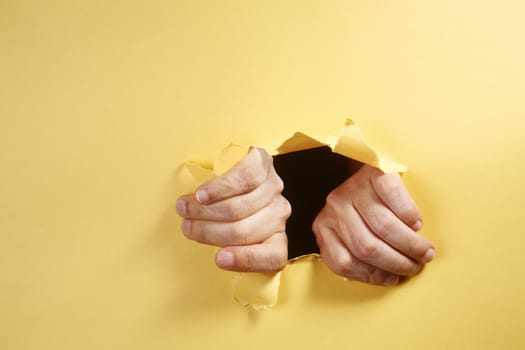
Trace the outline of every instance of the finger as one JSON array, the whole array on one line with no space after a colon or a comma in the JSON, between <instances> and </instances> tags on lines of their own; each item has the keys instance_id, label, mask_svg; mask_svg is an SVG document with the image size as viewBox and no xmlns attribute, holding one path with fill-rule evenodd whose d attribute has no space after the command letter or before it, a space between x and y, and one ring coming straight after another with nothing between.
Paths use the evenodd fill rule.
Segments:
<instances>
[{"instance_id":1,"label":"finger","mask_svg":"<svg viewBox=\"0 0 525 350\"><path fill-rule=\"evenodd\" d=\"M402 253L422 263L426 263L432 260L434 256L434 247L430 241L415 232L404 223L388 208L384 204L373 189L360 191L360 195L352 197L354 206L371 231L390 245Z\"/></svg>"},{"instance_id":2,"label":"finger","mask_svg":"<svg viewBox=\"0 0 525 350\"><path fill-rule=\"evenodd\" d=\"M195 195L198 202L209 204L224 199L250 192L262 184L268 176L273 163L273 159L265 150L258 148L252 148L248 154L238 163L231 169L225 173L202 184L197 190Z\"/></svg>"},{"instance_id":3,"label":"finger","mask_svg":"<svg viewBox=\"0 0 525 350\"><path fill-rule=\"evenodd\" d=\"M370 167L371 175L370 179L373 187L378 195L387 206L408 226L417 231L422 227L422 220L421 215L414 201L411 197L403 183L399 174L395 173L384 174L381 170Z\"/></svg>"},{"instance_id":4,"label":"finger","mask_svg":"<svg viewBox=\"0 0 525 350\"><path fill-rule=\"evenodd\" d=\"M216 256L216 263L218 267L226 270L242 272L273 272L281 270L286 264L288 259L287 246L287 238L285 232L281 232L272 235L266 240L263 243L245 246L232 246L223 248L219 250Z\"/></svg>"},{"instance_id":5,"label":"finger","mask_svg":"<svg viewBox=\"0 0 525 350\"><path fill-rule=\"evenodd\" d=\"M182 223L182 230L187 237L198 242L216 246L249 245L262 242L269 236L277 232L285 231L286 220L290 216L291 210L290 203L282 196L266 207L246 218L235 222L225 222L184 219Z\"/></svg>"},{"instance_id":6,"label":"finger","mask_svg":"<svg viewBox=\"0 0 525 350\"><path fill-rule=\"evenodd\" d=\"M340 219L340 236L342 240L349 249L352 255L365 262L395 274L409 276L417 274L421 269L421 265L396 250L372 233L359 214L354 207L349 206L345 218Z\"/></svg>"},{"instance_id":7,"label":"finger","mask_svg":"<svg viewBox=\"0 0 525 350\"><path fill-rule=\"evenodd\" d=\"M272 175L260 186L250 192L209 204L203 204L197 201L194 195L188 195L180 197L177 201L176 207L178 214L184 218L196 220L231 222L238 221L250 216L270 204L272 200L282 192L283 188L283 183L272 168Z\"/></svg>"},{"instance_id":8,"label":"finger","mask_svg":"<svg viewBox=\"0 0 525 350\"><path fill-rule=\"evenodd\" d=\"M334 231L328 227L324 227L316 233L317 242L320 248L321 258L332 271L341 276L366 283L376 285L396 285L399 281L399 276L359 260L352 255L344 244Z\"/></svg>"}]
</instances>

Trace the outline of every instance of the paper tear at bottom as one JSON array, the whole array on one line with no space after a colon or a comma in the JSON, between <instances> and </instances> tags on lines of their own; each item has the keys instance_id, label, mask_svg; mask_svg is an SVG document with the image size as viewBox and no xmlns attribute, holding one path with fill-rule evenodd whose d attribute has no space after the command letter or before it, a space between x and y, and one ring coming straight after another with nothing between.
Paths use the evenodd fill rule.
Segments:
<instances>
[{"instance_id":1,"label":"paper tear at bottom","mask_svg":"<svg viewBox=\"0 0 525 350\"><path fill-rule=\"evenodd\" d=\"M282 271L275 273L240 273L232 279L233 299L245 307L250 307L257 311L269 309L277 304L278 300L278 294ZM294 264L300 262L306 262L313 263L321 258L319 254L308 254L289 260L287 265Z\"/></svg>"},{"instance_id":2,"label":"paper tear at bottom","mask_svg":"<svg viewBox=\"0 0 525 350\"><path fill-rule=\"evenodd\" d=\"M235 276L232 280L233 297L237 302L246 307L251 307L255 310L263 310L272 307L277 303L281 272L275 273L241 273Z\"/></svg>"}]
</instances>

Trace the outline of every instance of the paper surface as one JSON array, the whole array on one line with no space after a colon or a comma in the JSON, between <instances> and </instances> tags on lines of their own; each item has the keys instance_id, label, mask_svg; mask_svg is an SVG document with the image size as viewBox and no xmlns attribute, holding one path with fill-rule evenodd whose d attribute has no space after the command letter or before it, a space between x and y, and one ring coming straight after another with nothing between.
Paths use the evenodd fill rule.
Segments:
<instances>
[{"instance_id":1,"label":"paper surface","mask_svg":"<svg viewBox=\"0 0 525 350\"><path fill-rule=\"evenodd\" d=\"M273 154L282 154L325 146L329 146L334 152L380 169L386 173L395 172L406 172L405 166L388 159L373 149L366 141L362 134L360 129L351 119L347 119L340 136L311 137L299 131L281 144ZM281 272L275 273L240 273L232 279L233 298L242 305L258 310L268 309L277 303ZM187 164L191 172L199 183L205 181L213 176L222 174L232 167L248 153L250 146L232 143L221 151L219 158L214 163L213 170L207 169L191 161ZM316 254L309 254L289 260L289 264L309 257L310 261L320 257Z\"/></svg>"},{"instance_id":2,"label":"paper surface","mask_svg":"<svg viewBox=\"0 0 525 350\"><path fill-rule=\"evenodd\" d=\"M19 350L91 349L162 350L185 349L386 349L390 350L525 349L525 294L523 212L525 161L525 40L524 1L477 1L475 9L469 1L366 1L348 0L300 2L296 1L63 1L7 1L1 4L0 54L2 83L0 90L0 311L0 349ZM230 281L235 274L219 271L213 264L213 248L186 239L180 230L180 218L172 211L176 198L194 190L196 182L186 167L173 168L188 159L210 161L203 166L212 169L219 150L230 143L265 145L272 151L297 130L311 136L333 134L336 143L347 112L353 114L370 144L410 166L403 180L424 217L422 234L436 245L436 259L418 275L399 286L387 288L339 279L321 261L290 264L281 274L278 305L267 312L253 312L231 300Z\"/></svg>"}]
</instances>

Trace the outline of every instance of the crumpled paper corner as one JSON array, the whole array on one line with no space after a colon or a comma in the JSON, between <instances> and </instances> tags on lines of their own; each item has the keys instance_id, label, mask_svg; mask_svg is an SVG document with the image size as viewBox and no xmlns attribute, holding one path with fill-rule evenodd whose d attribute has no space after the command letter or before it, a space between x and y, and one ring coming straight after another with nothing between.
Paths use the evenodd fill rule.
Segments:
<instances>
[{"instance_id":1,"label":"crumpled paper corner","mask_svg":"<svg viewBox=\"0 0 525 350\"><path fill-rule=\"evenodd\" d=\"M361 132L360 128L350 119L346 119L345 125L342 130L340 136L311 137L301 132L297 132L281 144L273 154L282 154L319 147L328 146L336 153L380 169L386 173L397 172L401 173L406 172L407 167L392 160L379 153L367 143ZM264 310L272 307L277 304L281 272L274 273L240 273L232 279L233 298L242 305L257 310ZM212 167L207 164L201 164L190 161L186 162L187 167L197 182L201 183L213 177L224 173L232 167L248 153L251 146L232 143L223 149ZM288 265L305 259L312 261L320 258L318 254L309 254L289 260Z\"/></svg>"},{"instance_id":2,"label":"crumpled paper corner","mask_svg":"<svg viewBox=\"0 0 525 350\"><path fill-rule=\"evenodd\" d=\"M391 160L384 155L380 154L370 146L367 143L359 128L351 119L347 119L339 137L330 136L320 137L312 137L297 131L293 136L286 140L277 150L277 154L281 154L325 146L329 146L333 152L340 154L344 156L372 166L381 169L384 173L401 172L406 172L407 167Z\"/></svg>"}]
</instances>

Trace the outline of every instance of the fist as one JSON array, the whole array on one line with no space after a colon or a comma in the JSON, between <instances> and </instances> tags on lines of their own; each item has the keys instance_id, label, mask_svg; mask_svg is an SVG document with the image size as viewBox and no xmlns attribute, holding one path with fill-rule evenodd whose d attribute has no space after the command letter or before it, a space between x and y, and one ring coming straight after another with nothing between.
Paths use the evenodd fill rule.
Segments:
<instances>
[{"instance_id":1,"label":"fist","mask_svg":"<svg viewBox=\"0 0 525 350\"><path fill-rule=\"evenodd\" d=\"M268 272L281 270L287 264L287 239L285 231L286 221L291 213L291 205L281 194L284 184L273 168L273 159L264 149L253 148L240 162L227 172L200 185L194 194L184 195L177 200L176 207L178 214L183 218L182 231L189 239L206 244L221 247L216 256L216 264L221 268L234 271L249 271Z\"/></svg>"},{"instance_id":2,"label":"fist","mask_svg":"<svg viewBox=\"0 0 525 350\"><path fill-rule=\"evenodd\" d=\"M434 245L416 232L423 226L420 213L397 173L385 174L381 171L365 164L360 170L332 191L327 197L325 205L316 218L312 226L320 251L322 259L331 270L342 276L367 283L379 285L390 285L397 284L402 276L411 276L417 274L425 263L430 262L434 256Z\"/></svg>"}]
</instances>

